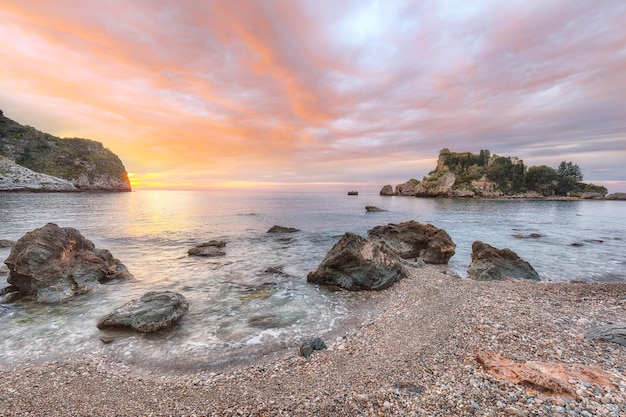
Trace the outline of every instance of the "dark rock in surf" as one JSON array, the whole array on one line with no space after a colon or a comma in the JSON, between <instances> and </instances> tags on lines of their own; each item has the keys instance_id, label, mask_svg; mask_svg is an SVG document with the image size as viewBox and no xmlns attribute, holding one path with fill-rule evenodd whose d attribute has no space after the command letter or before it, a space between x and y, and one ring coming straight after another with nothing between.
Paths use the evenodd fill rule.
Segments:
<instances>
[{"instance_id":1,"label":"dark rock in surf","mask_svg":"<svg viewBox=\"0 0 626 417\"><path fill-rule=\"evenodd\" d=\"M585 338L589 340L602 340L617 343L621 345L626 346L626 322L619 322L611 324L602 326L594 328L590 330L586 333Z\"/></svg>"},{"instance_id":2,"label":"dark rock in surf","mask_svg":"<svg viewBox=\"0 0 626 417\"><path fill-rule=\"evenodd\" d=\"M380 290L388 287L400 279L406 277L408 273L400 258L395 252L382 242L368 240L351 233L346 233L331 249L315 271L309 273L306 280L310 283L333 286L349 290Z\"/></svg>"},{"instance_id":3,"label":"dark rock in surf","mask_svg":"<svg viewBox=\"0 0 626 417\"><path fill-rule=\"evenodd\" d=\"M178 293L167 291L158 292L155 291L144 294L139 300L133 300L99 319L97 326L100 329L128 328L135 331L145 333L155 332L159 330L170 328L187 312L189 305L184 296Z\"/></svg>"},{"instance_id":4,"label":"dark rock in surf","mask_svg":"<svg viewBox=\"0 0 626 417\"><path fill-rule=\"evenodd\" d=\"M350 196L358 196L358 191L348 191L347 195Z\"/></svg>"},{"instance_id":5,"label":"dark rock in surf","mask_svg":"<svg viewBox=\"0 0 626 417\"><path fill-rule=\"evenodd\" d=\"M212 240L211 241L200 244L188 250L188 255L193 256L209 257L224 256L226 253L221 249L227 244L224 241Z\"/></svg>"},{"instance_id":6,"label":"dark rock in surf","mask_svg":"<svg viewBox=\"0 0 626 417\"><path fill-rule=\"evenodd\" d=\"M424 224L414 221L410 221L397 224L389 224L382 226L378 226L368 231L368 239L382 241L394 251L402 258L407 259L411 259L415 258L430 264L447 264L450 258L454 255L456 246L445 230L437 228L431 224Z\"/></svg>"},{"instance_id":7,"label":"dark rock in surf","mask_svg":"<svg viewBox=\"0 0 626 417\"><path fill-rule=\"evenodd\" d=\"M542 237L544 236L538 233L530 233L529 235L517 234L511 235L514 237L520 239L537 239Z\"/></svg>"},{"instance_id":8,"label":"dark rock in surf","mask_svg":"<svg viewBox=\"0 0 626 417\"><path fill-rule=\"evenodd\" d=\"M132 278L126 267L106 249L96 249L94 244L85 238L74 228L62 228L51 222L45 226L27 233L13 245L10 255L5 261L10 271L7 281L26 295L35 297L37 302L46 303L61 301L96 288L102 283L119 279L123 280Z\"/></svg>"},{"instance_id":9,"label":"dark rock in surf","mask_svg":"<svg viewBox=\"0 0 626 417\"><path fill-rule=\"evenodd\" d=\"M530 279L531 280L540 281L540 277L531 265L518 256L516 253L509 249L498 249L480 241L475 241L472 246L472 260L468 270L469 277L476 280L504 280L508 278Z\"/></svg>"},{"instance_id":10,"label":"dark rock in surf","mask_svg":"<svg viewBox=\"0 0 626 417\"><path fill-rule=\"evenodd\" d=\"M367 212L382 212L387 211L387 210L379 208L379 207L371 205L368 205L364 207Z\"/></svg>"},{"instance_id":11,"label":"dark rock in surf","mask_svg":"<svg viewBox=\"0 0 626 417\"><path fill-rule=\"evenodd\" d=\"M300 230L296 228L290 227L286 227L275 225L266 232L268 233L292 233L299 232Z\"/></svg>"}]
</instances>

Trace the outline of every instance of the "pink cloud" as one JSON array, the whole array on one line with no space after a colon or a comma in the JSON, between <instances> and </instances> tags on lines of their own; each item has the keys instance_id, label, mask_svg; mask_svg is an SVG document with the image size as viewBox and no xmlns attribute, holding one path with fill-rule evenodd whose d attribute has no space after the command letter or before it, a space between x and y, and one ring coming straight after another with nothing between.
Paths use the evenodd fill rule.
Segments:
<instances>
[{"instance_id":1,"label":"pink cloud","mask_svg":"<svg viewBox=\"0 0 626 417\"><path fill-rule=\"evenodd\" d=\"M619 1L585 2L492 2L476 3L339 1L330 6L308 1L167 2L163 1L58 2L5 0L0 8L3 25L0 32L6 46L0 53L0 107L16 120L56 133L93 137L115 150L134 173L163 172L181 183L202 186L231 181L256 181L260 178L277 178L286 182L334 182L357 181L383 185L389 178L420 177L433 168L419 162L433 159L440 148L477 151L482 148L531 160L549 155L557 164L562 156L591 166L599 151L626 156L626 143L623 104L626 98L626 7ZM595 180L619 183L626 178L623 163L612 163L603 171L594 169Z\"/></svg>"}]
</instances>

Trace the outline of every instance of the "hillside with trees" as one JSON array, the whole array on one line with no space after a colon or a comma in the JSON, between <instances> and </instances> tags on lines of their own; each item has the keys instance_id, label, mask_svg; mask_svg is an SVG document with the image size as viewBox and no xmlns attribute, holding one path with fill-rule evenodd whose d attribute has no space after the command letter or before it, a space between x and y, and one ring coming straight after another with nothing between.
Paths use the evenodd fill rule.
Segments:
<instances>
[{"instance_id":1,"label":"hillside with trees","mask_svg":"<svg viewBox=\"0 0 626 417\"><path fill-rule=\"evenodd\" d=\"M472 197L476 196L487 197L514 196L524 198L556 196L588 198L603 198L607 193L606 187L583 182L583 175L579 166L571 161L562 161L556 169L545 165L527 167L521 159L515 157L492 155L489 150L482 150L478 153L466 152L452 152L446 148L440 151L436 169L420 180L411 179L405 183L397 185L394 193L398 195ZM380 194L389 194L390 186L386 186Z\"/></svg>"},{"instance_id":2,"label":"hillside with trees","mask_svg":"<svg viewBox=\"0 0 626 417\"><path fill-rule=\"evenodd\" d=\"M119 157L110 150L104 147L102 143L87 139L75 138L60 138L40 131L32 127L22 125L6 117L0 109L0 156L4 157L10 161L35 173L39 173L69 181L75 188L81 191L130 191L131 187L125 167ZM17 190L21 181L16 181Z\"/></svg>"}]
</instances>

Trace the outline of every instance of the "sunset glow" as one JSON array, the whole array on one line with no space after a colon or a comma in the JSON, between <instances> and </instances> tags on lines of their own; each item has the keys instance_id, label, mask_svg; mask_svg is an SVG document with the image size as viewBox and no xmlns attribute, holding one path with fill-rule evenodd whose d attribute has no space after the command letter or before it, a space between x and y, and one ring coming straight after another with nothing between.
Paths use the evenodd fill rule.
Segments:
<instances>
[{"instance_id":1,"label":"sunset glow","mask_svg":"<svg viewBox=\"0 0 626 417\"><path fill-rule=\"evenodd\" d=\"M371 191L423 176L433 169L439 149L477 152L482 148L501 155L519 156L528 165L556 165L564 159L579 164L588 182L604 185L612 192L626 191L626 3L620 0L586 1L360 1L155 1L3 0L0 6L0 107L10 119L62 137L82 137L98 140L122 158L134 188L191 189L240 188L359 188Z\"/></svg>"}]
</instances>

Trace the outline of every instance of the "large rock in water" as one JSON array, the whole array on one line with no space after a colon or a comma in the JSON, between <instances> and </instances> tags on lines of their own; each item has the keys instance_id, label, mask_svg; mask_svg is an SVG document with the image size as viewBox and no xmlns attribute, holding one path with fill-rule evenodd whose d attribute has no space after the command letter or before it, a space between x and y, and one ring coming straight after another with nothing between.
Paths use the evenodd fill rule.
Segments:
<instances>
[{"instance_id":1,"label":"large rock in water","mask_svg":"<svg viewBox=\"0 0 626 417\"><path fill-rule=\"evenodd\" d=\"M472 245L472 261L469 267L468 272L469 277L476 280L503 280L507 278L518 278L539 281L540 277L531 265L518 256L516 253L509 249L498 249L480 241L475 241Z\"/></svg>"},{"instance_id":2,"label":"large rock in water","mask_svg":"<svg viewBox=\"0 0 626 417\"><path fill-rule=\"evenodd\" d=\"M380 290L388 287L400 279L406 277L408 273L399 256L382 242L368 240L352 233L346 233L331 249L316 270L307 274L307 281L311 283L336 286L349 290Z\"/></svg>"},{"instance_id":3,"label":"large rock in water","mask_svg":"<svg viewBox=\"0 0 626 417\"><path fill-rule=\"evenodd\" d=\"M402 258L407 259L417 258L431 264L447 264L449 260L455 253L456 246L445 230L437 228L431 224L424 224L414 221L410 221L397 224L389 224L382 226L377 226L368 231L368 239L382 241Z\"/></svg>"},{"instance_id":4,"label":"large rock in water","mask_svg":"<svg viewBox=\"0 0 626 417\"><path fill-rule=\"evenodd\" d=\"M117 279L128 279L133 277L120 261L114 258L108 250L95 248L94 244L85 238L74 228L62 228L51 222L43 227L27 233L13 245L10 255L5 261L10 271L7 281L26 295L33 295L38 302L47 303L65 300L79 293L87 292L105 282Z\"/></svg>"},{"instance_id":5,"label":"large rock in water","mask_svg":"<svg viewBox=\"0 0 626 417\"><path fill-rule=\"evenodd\" d=\"M99 329L122 328L129 328L135 331L146 333L153 332L171 327L185 314L189 307L189 305L184 296L178 293L167 291L158 292L153 291L145 294L138 300L133 300L99 319L97 326Z\"/></svg>"}]
</instances>

